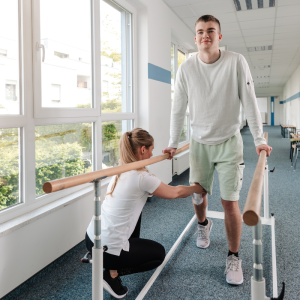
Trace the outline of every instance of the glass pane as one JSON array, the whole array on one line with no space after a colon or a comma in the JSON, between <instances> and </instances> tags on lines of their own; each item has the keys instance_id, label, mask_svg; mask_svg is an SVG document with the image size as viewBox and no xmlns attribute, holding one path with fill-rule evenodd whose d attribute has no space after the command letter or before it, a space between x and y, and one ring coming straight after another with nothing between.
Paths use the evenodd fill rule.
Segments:
<instances>
[{"instance_id":1,"label":"glass pane","mask_svg":"<svg viewBox=\"0 0 300 300\"><path fill-rule=\"evenodd\" d=\"M20 202L19 197L19 128L11 128L9 129L0 129L0 147L1 151L0 162L0 210L7 208Z\"/></svg>"},{"instance_id":2,"label":"glass pane","mask_svg":"<svg viewBox=\"0 0 300 300\"><path fill-rule=\"evenodd\" d=\"M92 108L92 83L91 60L91 11L90 0L40 0L40 21L41 43L45 48L45 61L41 63L42 99L42 107Z\"/></svg>"},{"instance_id":3,"label":"glass pane","mask_svg":"<svg viewBox=\"0 0 300 300\"><path fill-rule=\"evenodd\" d=\"M130 44L130 22L130 15L121 10L114 7L103 1L101 1L101 8L100 12L101 24L101 57L102 99L102 106L101 104L102 113L111 113L132 112L131 89L131 70L130 53L131 49ZM128 32L126 32L126 28L128 28Z\"/></svg>"},{"instance_id":4,"label":"glass pane","mask_svg":"<svg viewBox=\"0 0 300 300\"><path fill-rule=\"evenodd\" d=\"M18 0L0 0L0 114L19 114L20 112L19 76L19 56L18 33L19 33L18 26Z\"/></svg>"},{"instance_id":5,"label":"glass pane","mask_svg":"<svg viewBox=\"0 0 300 300\"><path fill-rule=\"evenodd\" d=\"M93 144L92 131L93 123L77 123L73 124L68 124L44 126L35 126L35 151L36 187L36 195L38 196L43 194L42 186L47 181L72 176L93 171Z\"/></svg>"},{"instance_id":6,"label":"glass pane","mask_svg":"<svg viewBox=\"0 0 300 300\"><path fill-rule=\"evenodd\" d=\"M182 62L186 60L185 54L182 52L178 50L178 69L179 67L180 66Z\"/></svg>"},{"instance_id":7,"label":"glass pane","mask_svg":"<svg viewBox=\"0 0 300 300\"><path fill-rule=\"evenodd\" d=\"M171 102L173 101L174 97L174 65L175 67L174 58L174 44L171 44Z\"/></svg>"},{"instance_id":8,"label":"glass pane","mask_svg":"<svg viewBox=\"0 0 300 300\"><path fill-rule=\"evenodd\" d=\"M187 129L188 131L187 124L188 124L187 120L188 116L185 117L185 118L183 127L181 135L179 141L179 143L186 141L187 141L188 137L188 134Z\"/></svg>"},{"instance_id":9,"label":"glass pane","mask_svg":"<svg viewBox=\"0 0 300 300\"><path fill-rule=\"evenodd\" d=\"M119 165L119 141L122 134L128 131L132 130L133 124L133 120L124 120L122 121L116 121L102 122L102 169L104 169L115 166Z\"/></svg>"}]
</instances>

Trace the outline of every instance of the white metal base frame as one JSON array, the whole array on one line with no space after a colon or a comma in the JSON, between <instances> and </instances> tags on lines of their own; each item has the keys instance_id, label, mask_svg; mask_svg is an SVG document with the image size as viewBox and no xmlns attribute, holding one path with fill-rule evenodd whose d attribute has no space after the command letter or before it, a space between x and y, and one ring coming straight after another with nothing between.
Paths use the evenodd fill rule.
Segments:
<instances>
[{"instance_id":1,"label":"white metal base frame","mask_svg":"<svg viewBox=\"0 0 300 300\"><path fill-rule=\"evenodd\" d=\"M93 300L103 300L103 249L101 245L101 239L99 233L101 229L100 218L100 211L99 206L95 205L95 221L97 217L95 229L95 243L97 238L99 239L100 248L96 249L94 246L92 251L93 263L92 272ZM268 174L269 172L267 164L264 179L264 217L260 217L260 224L271 226L272 244L272 261L273 293L273 297L278 297L277 277L276 258L275 229L275 219L273 215L269 218L269 204L268 181ZM135 300L142 300L145 296L179 245L185 235L196 220L196 216L195 214L176 241L166 256L162 264L158 267ZM258 281L251 277L251 300L264 300L271 299L265 296L265 287L266 283L264 278ZM207 211L206 217L220 219L224 219L224 212L212 211ZM95 184L95 203L97 204L101 203L99 189L99 185ZM255 263L254 265L254 271L255 269Z\"/></svg>"}]
</instances>

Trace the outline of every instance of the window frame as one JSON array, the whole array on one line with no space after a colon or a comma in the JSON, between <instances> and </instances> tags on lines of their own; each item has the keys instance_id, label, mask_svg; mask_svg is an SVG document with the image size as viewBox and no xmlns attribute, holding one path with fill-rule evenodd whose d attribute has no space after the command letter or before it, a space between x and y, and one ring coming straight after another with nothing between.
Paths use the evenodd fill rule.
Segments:
<instances>
[{"instance_id":1,"label":"window frame","mask_svg":"<svg viewBox=\"0 0 300 300\"><path fill-rule=\"evenodd\" d=\"M171 43L171 47L173 44L174 58L174 89L175 87L176 78L178 67L178 51L179 51L185 54L186 59L190 58L189 57L189 53L188 50L184 47L177 41L172 36ZM189 113L188 109L187 108L185 115L186 118L187 116L187 140L183 141L178 144L178 148L183 146L189 143L191 134L190 120Z\"/></svg>"},{"instance_id":2,"label":"window frame","mask_svg":"<svg viewBox=\"0 0 300 300\"><path fill-rule=\"evenodd\" d=\"M101 90L97 88L95 82L101 82L101 58L95 54L97 53L101 53L100 44L100 0L90 0L91 6L91 66L92 88L92 108L76 108L42 107L42 83L41 79L42 75L41 68L42 64L41 55L42 50L37 47L40 43L40 0L32 0L32 7L33 14L32 19L32 33L33 37L32 39L33 71L34 101L34 118L61 117L68 118L72 117L95 116L100 116L101 98Z\"/></svg>"},{"instance_id":3,"label":"window frame","mask_svg":"<svg viewBox=\"0 0 300 300\"><path fill-rule=\"evenodd\" d=\"M101 114L101 55L96 56L95 53L101 53L100 44L100 0L91 0L93 16L92 22L93 26L92 34L94 38L93 54L94 64L92 62L93 86L94 98L96 103L96 107L92 109L75 109L51 108L41 108L41 101L38 107L36 93L42 89L36 89L37 81L37 64L34 60L40 56L40 52L36 51L35 44L37 40L37 34L36 30L37 19L34 15L37 11L37 4L39 0L28 1L18 0L19 10L19 51L19 82L20 114L12 115L0 115L0 128L20 128L20 139L19 143L20 155L20 169L19 173L20 187L20 203L0 211L1 224L3 223L39 208L50 203L65 197L71 197L72 194L88 187L92 190L92 183L89 183L50 194L46 194L36 197L35 192L35 126L91 122L93 123L93 170L102 170L102 122L106 121L125 120L132 120L134 129L138 124L137 85L135 84L137 79L137 71L136 44L135 40L137 35L136 25L136 10L134 7L122 0L117 2L111 1L113 3L124 8L127 12L131 13L131 22L130 26L131 42L129 46L131 47L131 63L130 67L131 71L132 97L132 113L105 113ZM110 0L104 0L110 4Z\"/></svg>"}]
</instances>

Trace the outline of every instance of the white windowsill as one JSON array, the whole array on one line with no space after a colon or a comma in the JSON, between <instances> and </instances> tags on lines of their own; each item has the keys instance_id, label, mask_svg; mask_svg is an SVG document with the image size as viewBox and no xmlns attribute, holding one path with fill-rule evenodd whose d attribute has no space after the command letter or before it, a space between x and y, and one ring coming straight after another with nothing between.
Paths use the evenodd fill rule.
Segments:
<instances>
[{"instance_id":1,"label":"white windowsill","mask_svg":"<svg viewBox=\"0 0 300 300\"><path fill-rule=\"evenodd\" d=\"M87 195L88 193L92 193L94 191L93 186L85 188L69 195L52 202L41 207L31 211L25 214L8 221L0 224L0 238L3 236L12 232L45 216L60 209L81 199ZM101 181L101 188L102 188L108 185L111 178L106 178Z\"/></svg>"}]
</instances>

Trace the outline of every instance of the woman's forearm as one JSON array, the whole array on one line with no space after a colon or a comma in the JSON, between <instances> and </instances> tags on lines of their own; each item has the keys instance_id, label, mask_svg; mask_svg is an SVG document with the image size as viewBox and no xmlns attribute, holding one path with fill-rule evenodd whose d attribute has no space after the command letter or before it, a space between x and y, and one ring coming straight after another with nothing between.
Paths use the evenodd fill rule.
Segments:
<instances>
[{"instance_id":1,"label":"woman's forearm","mask_svg":"<svg viewBox=\"0 0 300 300\"><path fill-rule=\"evenodd\" d=\"M204 193L205 193L205 190L199 185L187 186L183 186L181 185L176 187L177 189L177 197L175 198L185 198L193 194L194 193L199 193L197 194Z\"/></svg>"}]
</instances>

